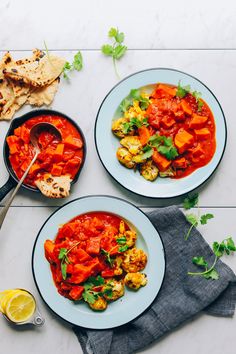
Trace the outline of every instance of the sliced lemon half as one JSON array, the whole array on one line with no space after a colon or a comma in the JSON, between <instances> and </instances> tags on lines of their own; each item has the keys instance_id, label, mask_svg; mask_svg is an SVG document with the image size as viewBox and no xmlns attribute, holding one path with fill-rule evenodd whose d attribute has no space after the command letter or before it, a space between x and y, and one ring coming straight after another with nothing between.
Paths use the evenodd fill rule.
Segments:
<instances>
[{"instance_id":1,"label":"sliced lemon half","mask_svg":"<svg viewBox=\"0 0 236 354\"><path fill-rule=\"evenodd\" d=\"M18 291L21 291L18 289L8 289L10 290L5 290L1 292L0 293L0 311L5 314L5 310L6 304L8 300L12 295Z\"/></svg>"},{"instance_id":2,"label":"sliced lemon half","mask_svg":"<svg viewBox=\"0 0 236 354\"><path fill-rule=\"evenodd\" d=\"M22 290L19 290L9 298L6 305L6 311L5 313L9 319L13 322L17 323L21 322L25 322L30 319L33 315L35 311L36 306L35 301L32 295L27 292Z\"/></svg>"}]
</instances>

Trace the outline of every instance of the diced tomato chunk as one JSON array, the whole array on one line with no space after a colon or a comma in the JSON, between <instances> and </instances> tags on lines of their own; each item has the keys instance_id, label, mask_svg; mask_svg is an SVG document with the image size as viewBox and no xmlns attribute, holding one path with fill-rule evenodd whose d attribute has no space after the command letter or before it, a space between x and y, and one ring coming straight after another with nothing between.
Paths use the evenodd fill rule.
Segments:
<instances>
[{"instance_id":1,"label":"diced tomato chunk","mask_svg":"<svg viewBox=\"0 0 236 354\"><path fill-rule=\"evenodd\" d=\"M174 119L170 116L164 116L162 119L160 124L165 128L168 129L170 128L176 123Z\"/></svg>"},{"instance_id":2,"label":"diced tomato chunk","mask_svg":"<svg viewBox=\"0 0 236 354\"><path fill-rule=\"evenodd\" d=\"M77 251L76 249L76 253L75 253L77 261L80 263L84 263L84 262L92 259L92 257L84 250L80 248L79 247Z\"/></svg>"},{"instance_id":3,"label":"diced tomato chunk","mask_svg":"<svg viewBox=\"0 0 236 354\"><path fill-rule=\"evenodd\" d=\"M104 270L101 272L101 276L105 278L109 278L114 276L114 270L112 269L106 269L108 270Z\"/></svg>"},{"instance_id":4,"label":"diced tomato chunk","mask_svg":"<svg viewBox=\"0 0 236 354\"><path fill-rule=\"evenodd\" d=\"M50 263L55 261L54 251L55 245L51 240L46 240L44 244L45 258L46 256L46 258Z\"/></svg>"},{"instance_id":5,"label":"diced tomato chunk","mask_svg":"<svg viewBox=\"0 0 236 354\"><path fill-rule=\"evenodd\" d=\"M51 174L54 176L61 176L63 169L64 168L56 164L53 164L53 166L51 170Z\"/></svg>"},{"instance_id":6,"label":"diced tomato chunk","mask_svg":"<svg viewBox=\"0 0 236 354\"><path fill-rule=\"evenodd\" d=\"M79 284L87 280L88 278L91 274L91 269L88 267L84 265L80 264L76 264L74 267L74 272L71 277L70 280L70 282L75 284Z\"/></svg>"}]
</instances>

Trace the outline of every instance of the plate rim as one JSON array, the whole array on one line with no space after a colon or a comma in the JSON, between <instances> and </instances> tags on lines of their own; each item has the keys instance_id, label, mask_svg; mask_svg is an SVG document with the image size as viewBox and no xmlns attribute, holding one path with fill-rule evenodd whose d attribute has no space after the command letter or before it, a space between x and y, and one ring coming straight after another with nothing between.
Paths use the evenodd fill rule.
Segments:
<instances>
[{"instance_id":1,"label":"plate rim","mask_svg":"<svg viewBox=\"0 0 236 354\"><path fill-rule=\"evenodd\" d=\"M225 115L222 107L219 101L213 92L209 88L209 87L200 80L194 76L178 69L161 67L157 67L153 68L149 68L137 71L127 76L121 80L111 88L102 101L99 107L96 117L94 127L94 139L96 151L100 161L103 166L108 174L121 186L127 191L139 196L154 200L159 199L161 200L166 199L171 199L186 195L194 191L202 186L209 181L218 168L223 158L225 151L228 137L227 126ZM225 137L223 149L219 160L217 164L213 170L207 178L202 182L187 192L182 193L178 193L174 195L165 197L163 196L151 196L136 192L123 185L108 169L105 165L100 155L97 142L96 134L98 118L102 107L105 101L112 91L123 82L131 77L144 72L151 71L153 70L165 70L178 72L182 74L186 75L194 79L204 86L212 95L216 101L219 107L223 117L223 121L225 129Z\"/></svg>"},{"instance_id":2,"label":"plate rim","mask_svg":"<svg viewBox=\"0 0 236 354\"><path fill-rule=\"evenodd\" d=\"M35 239L33 246L31 260L31 268L34 282L38 292L41 298L46 305L50 310L53 313L57 316L62 320L71 325L87 329L91 329L102 330L106 329L117 328L127 324L131 322L139 317L146 311L150 308L153 303L157 298L163 286L166 275L166 271L167 267L166 262L166 253L164 244L163 239L157 227L153 223L145 212L131 202L116 196L100 194L94 195L88 195L76 198L64 204L58 208L52 213L49 215L40 228ZM104 328L88 327L81 325L76 324L71 322L60 315L55 311L51 307L46 301L43 296L36 280L36 277L34 269L34 257L36 245L39 237L43 228L50 218L61 209L69 204L82 199L94 198L99 197L112 199L116 199L122 202L126 203L130 205L136 209L144 215L154 228L156 230L161 242L164 260L164 268L163 277L158 291L151 303L140 313L127 322L124 322L119 325L111 326L105 326Z\"/></svg>"}]
</instances>

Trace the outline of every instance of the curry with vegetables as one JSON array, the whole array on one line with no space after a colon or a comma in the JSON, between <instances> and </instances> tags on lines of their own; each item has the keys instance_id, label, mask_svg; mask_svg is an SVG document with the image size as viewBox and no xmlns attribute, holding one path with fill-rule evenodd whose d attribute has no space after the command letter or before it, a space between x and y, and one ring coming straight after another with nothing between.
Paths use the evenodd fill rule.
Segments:
<instances>
[{"instance_id":1,"label":"curry with vegetables","mask_svg":"<svg viewBox=\"0 0 236 354\"><path fill-rule=\"evenodd\" d=\"M158 83L155 87L151 94L137 89L131 90L130 95L122 101L119 108L122 116L112 122L112 131L120 140L120 146L116 153L118 161L125 167L130 169L139 170L141 175L148 181L153 181L158 177L181 178L187 176L199 168L204 166L209 163L215 152L216 146L214 117L208 105L201 97L201 93L194 91L192 92L190 86L173 85Z\"/></svg>"},{"instance_id":2,"label":"curry with vegetables","mask_svg":"<svg viewBox=\"0 0 236 354\"><path fill-rule=\"evenodd\" d=\"M36 187L35 182L43 178L44 175L49 173L53 176L57 176L68 175L72 181L80 168L84 157L83 146L83 141L81 135L76 127L68 120L62 116L50 115L40 115L27 120L20 126L14 130L14 134L7 137L7 143L9 147L9 159L12 167L17 177L20 179L27 168L35 153L34 148L30 141L30 129L36 124L42 122L46 122L50 123L59 129L63 139L60 141L53 131L48 131L42 130L38 137L38 143L41 151L25 179L24 184L31 186Z\"/></svg>"},{"instance_id":3,"label":"curry with vegetables","mask_svg":"<svg viewBox=\"0 0 236 354\"><path fill-rule=\"evenodd\" d=\"M44 246L46 258L50 264L53 279L59 293L63 296L74 301L85 301L89 305L91 309L99 311L106 310L108 303L116 300L124 295L125 291L125 284L129 289L137 290L141 287L147 285L147 279L145 274L141 272L145 267L147 262L147 254L141 249L136 248L137 233L129 227L126 221L115 215L103 212L91 212L76 217L59 228L58 232L54 241L50 240L46 240Z\"/></svg>"}]
</instances>

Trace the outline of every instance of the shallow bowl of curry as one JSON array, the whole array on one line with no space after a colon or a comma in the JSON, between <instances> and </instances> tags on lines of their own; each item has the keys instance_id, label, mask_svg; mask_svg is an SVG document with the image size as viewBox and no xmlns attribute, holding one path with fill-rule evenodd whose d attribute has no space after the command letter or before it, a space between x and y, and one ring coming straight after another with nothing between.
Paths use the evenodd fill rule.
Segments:
<instances>
[{"instance_id":1,"label":"shallow bowl of curry","mask_svg":"<svg viewBox=\"0 0 236 354\"><path fill-rule=\"evenodd\" d=\"M165 254L161 236L146 215L139 209L127 201L115 197L97 195L79 198L66 204L51 215L46 221L38 233L33 249L32 264L34 279L37 287L44 301L58 316L75 325L89 328L100 329L111 328L125 324L138 316L151 305L161 288L165 273ZM145 253L147 257L143 271L147 278L147 284L136 291L126 287L121 297L115 299L107 298L108 306L102 310L94 307L95 303L92 303L92 310L87 304L91 302L88 297L88 282L94 281L95 277L87 279L91 272L102 270L99 277L95 275L97 280L109 280L115 276L118 280L122 281L122 275L108 273L117 269L114 263L112 267L107 263L101 268L95 268L98 261L103 263L101 256L96 250L98 246L98 235L102 228L98 220L105 222L107 227L117 228L121 219L125 222L126 226L136 232L137 238L134 246ZM68 253L68 262L66 266L66 277L63 278L64 266L60 269L61 254L68 247L68 242L72 242L69 249L73 248L74 254ZM96 218L96 227L86 227L86 232L70 233L72 227L79 224L84 227L84 222L88 223L90 218ZM100 239L100 246L108 250L110 245L114 244L114 238L110 233ZM75 301L85 289L86 291L84 301ZM117 243L111 254L111 258L115 260L117 249ZM139 260L136 266L143 268ZM136 269L128 270L133 274ZM102 291L96 287L93 291ZM78 241L80 244L76 250ZM53 248L51 253L51 245Z\"/></svg>"},{"instance_id":2,"label":"shallow bowl of curry","mask_svg":"<svg viewBox=\"0 0 236 354\"><path fill-rule=\"evenodd\" d=\"M70 174L73 185L78 179L86 157L86 143L85 138L81 129L75 121L66 115L55 110L41 109L29 112L20 117L13 120L10 126L5 139L3 148L4 156L4 161L11 179L17 183L22 176L32 158L34 153L34 149L29 139L29 132L33 125L44 121L56 125L62 134L62 141L58 142L51 137L49 132L42 132L41 141L42 150L39 156L29 172L22 186L27 189L39 193L39 189L35 186L34 181L36 177L48 172L52 173L56 176L60 176L64 174ZM70 137L75 137L80 143L80 148L71 146ZM63 146L63 149L57 149ZM68 143L64 144L65 140ZM12 182L11 186L15 185Z\"/></svg>"},{"instance_id":3,"label":"shallow bowl of curry","mask_svg":"<svg viewBox=\"0 0 236 354\"><path fill-rule=\"evenodd\" d=\"M201 185L210 178L222 159L225 148L227 133L224 113L218 101L214 95L202 82L188 74L172 69L157 68L146 70L133 74L122 81L111 90L105 98L98 112L95 127L95 138L97 151L102 164L115 180L127 189L142 196L154 198L167 198L176 197L188 193Z\"/></svg>"}]
</instances>

